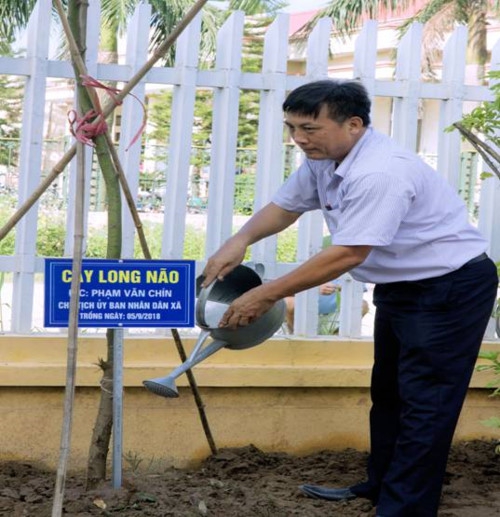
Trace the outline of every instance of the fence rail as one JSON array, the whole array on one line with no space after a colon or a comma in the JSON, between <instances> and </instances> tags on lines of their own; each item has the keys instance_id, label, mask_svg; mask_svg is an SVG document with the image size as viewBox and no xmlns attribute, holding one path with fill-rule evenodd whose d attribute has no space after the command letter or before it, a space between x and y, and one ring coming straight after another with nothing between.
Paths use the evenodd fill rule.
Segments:
<instances>
[{"instance_id":1,"label":"fence rail","mask_svg":"<svg viewBox=\"0 0 500 517\"><path fill-rule=\"evenodd\" d=\"M234 12L218 33L214 69L200 68L199 57L201 19L198 15L177 41L174 67L155 66L133 92L144 102L149 87L172 87L171 131L167 156L163 163L168 184L163 199L162 259L177 259L182 256L192 183L190 175L195 94L198 88L212 89L212 134L209 159L209 180L205 197L206 238L205 257L210 256L233 232L236 181L235 166L238 161L238 118L240 92L251 89L260 93L257 145L254 162L253 210L266 204L284 179L285 167L281 105L288 91L306 82L331 75L330 56L331 21L320 19L308 39L305 49L305 72L300 75L288 73L288 14L279 14L266 32L261 72L245 72L241 70L244 13ZM390 80L377 78L377 22L368 20L357 37L353 59L352 77L363 81L374 101L389 106L383 118L389 122L388 131L403 145L418 151L419 128L427 121L418 113L422 103L438 104L436 120L431 123L435 130L437 169L458 189L474 192L479 202L478 225L490 241L490 252L496 260L500 260L500 229L494 222L500 220L500 186L494 177L482 181L478 192L460 176L463 157L459 133L443 130L461 117L466 103L492 99L488 87L465 83L467 30L458 26L444 47L442 77L438 82L425 82L420 75L421 24L414 24L398 46L394 77ZM18 202L23 204L42 179L44 149L44 129L48 124L45 111L47 95L52 80L74 78L70 62L49 59L49 39L51 19L51 0L39 0L29 22L26 58L0 58L0 74L25 77L21 140L18 169ZM30 210L15 229L15 254L0 256L0 271L13 274L12 296L7 302L12 313L10 327L3 330L15 333L31 333L33 326L35 275L43 271L43 258L36 253L38 206ZM128 28L126 58L123 64L105 64L98 61L100 1L90 0L87 42L87 65L90 75L101 81L127 81L147 59L150 7L146 1L138 6ZM119 155L136 201L140 203L141 144L125 151L142 119L141 108L135 100L126 98L122 107ZM357 337L361 335L360 304L364 289L347 275L344 279L339 332L341 336ZM297 261L304 260L321 248L323 224L319 211L302 216L298 225ZM316 290L297 295L295 327L299 334L314 336L317 331ZM251 259L264 264L267 278L289 271L296 264L276 262L277 239L273 237L252 246ZM72 256L73 229L74 167L71 163L64 185L68 200L64 256ZM124 212L123 258L132 257L134 252L134 229L130 215ZM499 69L500 45L497 41L491 52L490 69ZM91 159L87 159L86 177L92 178ZM198 273L204 265L203 259L196 262ZM91 181L86 181L90 197Z\"/></svg>"}]
</instances>

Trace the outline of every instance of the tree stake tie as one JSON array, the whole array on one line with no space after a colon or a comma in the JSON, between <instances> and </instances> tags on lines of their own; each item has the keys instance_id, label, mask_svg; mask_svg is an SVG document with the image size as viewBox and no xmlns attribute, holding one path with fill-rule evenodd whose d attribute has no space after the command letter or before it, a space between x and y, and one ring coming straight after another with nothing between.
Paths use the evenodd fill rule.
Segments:
<instances>
[{"instance_id":1,"label":"tree stake tie","mask_svg":"<svg viewBox=\"0 0 500 517\"><path fill-rule=\"evenodd\" d=\"M77 141L89 146L96 147L93 140L100 135L105 134L108 128L98 96L94 95L96 109L91 109L80 118L75 110L68 111L68 119L70 126L70 131ZM102 83L88 75L81 75L82 86L103 89L111 98L116 106L122 105L122 101L115 96L120 93L120 89L110 87ZM129 94L139 102L143 111L143 119L141 125L128 146L125 151L128 151L132 145L136 142L146 126L147 116L146 110L142 101L130 91Z\"/></svg>"}]
</instances>

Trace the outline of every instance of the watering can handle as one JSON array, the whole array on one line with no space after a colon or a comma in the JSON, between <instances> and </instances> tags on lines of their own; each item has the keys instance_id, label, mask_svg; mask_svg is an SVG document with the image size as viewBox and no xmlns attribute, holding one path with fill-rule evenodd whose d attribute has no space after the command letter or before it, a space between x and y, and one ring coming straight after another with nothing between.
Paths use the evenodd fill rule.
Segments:
<instances>
[{"instance_id":1,"label":"watering can handle","mask_svg":"<svg viewBox=\"0 0 500 517\"><path fill-rule=\"evenodd\" d=\"M209 328L209 326L205 319L205 312L203 309L205 306L211 291L215 284L219 280L215 279L210 285L206 287L201 289L198 296L198 302L196 306L196 320L201 327ZM264 272L264 265L261 263L248 262L245 266L251 269L262 279Z\"/></svg>"},{"instance_id":2,"label":"watering can handle","mask_svg":"<svg viewBox=\"0 0 500 517\"><path fill-rule=\"evenodd\" d=\"M203 309L208 299L210 293L217 280L214 280L210 285L206 287L201 289L198 297L198 301L196 305L196 319L199 325L203 327L207 327L208 329L208 325L205 319L205 312Z\"/></svg>"},{"instance_id":3,"label":"watering can handle","mask_svg":"<svg viewBox=\"0 0 500 517\"><path fill-rule=\"evenodd\" d=\"M263 263L250 261L245 263L244 264L244 265L254 270L259 276L262 280L264 277L265 271L265 267Z\"/></svg>"}]
</instances>

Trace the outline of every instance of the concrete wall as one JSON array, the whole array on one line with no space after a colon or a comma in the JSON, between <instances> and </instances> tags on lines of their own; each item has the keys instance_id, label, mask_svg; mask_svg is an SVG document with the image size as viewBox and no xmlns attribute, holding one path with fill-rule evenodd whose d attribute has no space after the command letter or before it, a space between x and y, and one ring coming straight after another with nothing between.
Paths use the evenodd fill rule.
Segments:
<instances>
[{"instance_id":1,"label":"concrete wall","mask_svg":"<svg viewBox=\"0 0 500 517\"><path fill-rule=\"evenodd\" d=\"M368 341L273 339L259 346L241 351L221 350L193 370L200 389L213 437L218 448L244 446L251 443L264 450L303 454L324 449L339 449L350 447L363 450L368 448L369 385L372 343ZM66 337L30 336L24 337L0 336L0 459L36 460L54 467L58 462L66 369ZM183 466L198 462L210 454L194 401L184 375L178 379L179 399L166 399L150 393L142 387L142 380L167 375L180 362L172 339L150 338L126 338L124 344L125 365L124 370L123 449L125 458L142 458L143 464ZM85 468L90 436L98 406L100 373L96 365L98 358L105 356L105 342L101 337L82 337L79 342L77 385L75 397L70 469ZM483 389L491 376L476 371L455 439L498 438L499 431L484 427L479 421L500 414L500 399L488 397L492 390ZM500 350L499 342L483 344L484 349ZM188 353L194 344L194 339L186 339L184 345Z\"/></svg>"}]
</instances>

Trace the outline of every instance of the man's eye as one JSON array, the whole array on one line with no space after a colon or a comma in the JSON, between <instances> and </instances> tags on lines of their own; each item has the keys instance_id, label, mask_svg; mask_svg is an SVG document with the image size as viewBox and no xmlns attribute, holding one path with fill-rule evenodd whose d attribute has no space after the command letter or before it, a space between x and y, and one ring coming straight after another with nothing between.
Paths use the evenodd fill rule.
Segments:
<instances>
[{"instance_id":1,"label":"man's eye","mask_svg":"<svg viewBox=\"0 0 500 517\"><path fill-rule=\"evenodd\" d=\"M304 127L304 131L307 133L313 133L316 129L317 128L306 127L305 129Z\"/></svg>"}]
</instances>

